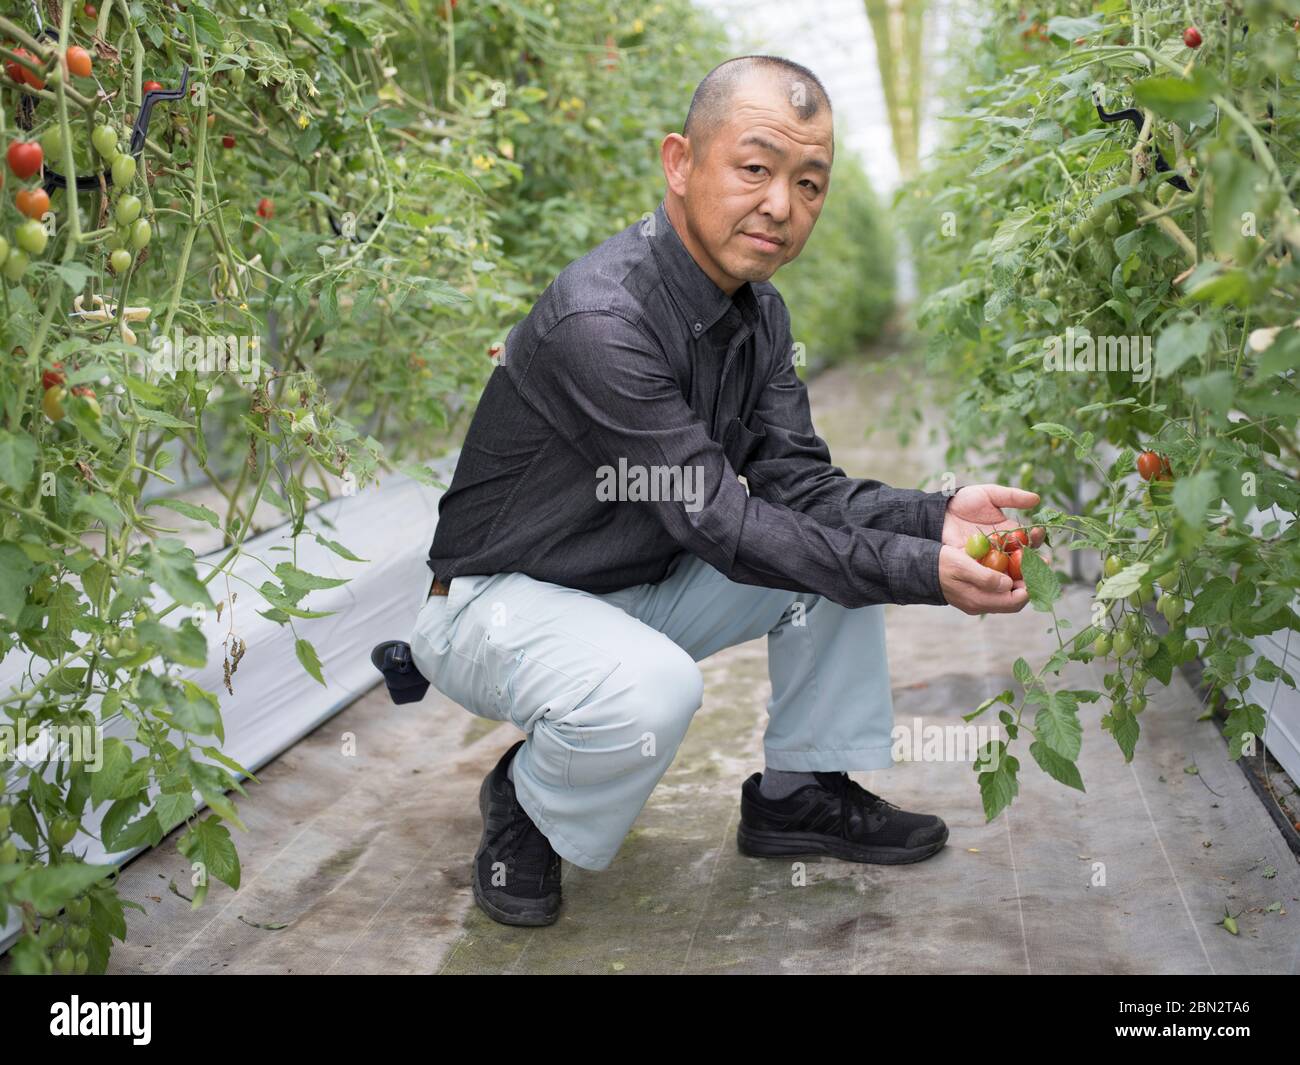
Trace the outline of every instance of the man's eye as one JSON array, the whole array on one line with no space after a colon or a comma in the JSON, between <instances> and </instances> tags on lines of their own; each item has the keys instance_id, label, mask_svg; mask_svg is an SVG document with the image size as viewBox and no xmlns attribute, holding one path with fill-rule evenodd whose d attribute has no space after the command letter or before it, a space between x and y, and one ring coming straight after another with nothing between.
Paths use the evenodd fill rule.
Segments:
<instances>
[{"instance_id":1,"label":"man's eye","mask_svg":"<svg viewBox=\"0 0 1300 1065\"><path fill-rule=\"evenodd\" d=\"M806 178L802 183L812 191L814 195L820 192L820 187L814 182Z\"/></svg>"},{"instance_id":2,"label":"man's eye","mask_svg":"<svg viewBox=\"0 0 1300 1065\"><path fill-rule=\"evenodd\" d=\"M764 171L766 168L760 164L748 164L743 168L752 172Z\"/></svg>"}]
</instances>

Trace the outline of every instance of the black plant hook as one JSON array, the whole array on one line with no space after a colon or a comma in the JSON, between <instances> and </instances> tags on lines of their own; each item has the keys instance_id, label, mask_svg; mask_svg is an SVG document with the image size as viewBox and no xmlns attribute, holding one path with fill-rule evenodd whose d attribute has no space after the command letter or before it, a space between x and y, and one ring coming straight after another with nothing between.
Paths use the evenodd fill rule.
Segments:
<instances>
[{"instance_id":1,"label":"black plant hook","mask_svg":"<svg viewBox=\"0 0 1300 1065\"><path fill-rule=\"evenodd\" d=\"M161 101L183 99L187 93L189 68L186 64L182 70L180 86L175 89L151 89L144 93L139 111L131 131L128 153L138 160L143 149L154 104ZM31 130L35 124L35 110L38 100L31 96L23 95L16 123L24 130ZM89 191L99 187L101 177L107 186L113 185L111 166L105 168L101 174L78 176L76 186L78 191ZM53 169L47 159L44 168L44 179L42 185L47 194L67 186L67 178ZM50 28L41 26L40 16L36 11L38 33L58 41L58 32Z\"/></svg>"},{"instance_id":2,"label":"black plant hook","mask_svg":"<svg viewBox=\"0 0 1300 1065\"><path fill-rule=\"evenodd\" d=\"M1128 119L1134 124L1136 135L1140 136L1144 119L1142 113L1134 107L1112 113L1104 110L1095 92L1093 99L1100 120L1111 124ZM1180 191L1191 193L1192 189L1181 175L1175 173L1166 180ZM1159 149L1154 147L1156 171L1160 173L1170 173L1171 169Z\"/></svg>"}]
</instances>

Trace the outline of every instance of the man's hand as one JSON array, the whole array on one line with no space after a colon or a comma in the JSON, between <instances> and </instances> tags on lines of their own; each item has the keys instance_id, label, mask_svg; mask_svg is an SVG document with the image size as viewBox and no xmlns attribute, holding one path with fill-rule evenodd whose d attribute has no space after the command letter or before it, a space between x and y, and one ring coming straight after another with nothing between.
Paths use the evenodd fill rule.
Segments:
<instances>
[{"instance_id":1,"label":"man's hand","mask_svg":"<svg viewBox=\"0 0 1300 1065\"><path fill-rule=\"evenodd\" d=\"M981 565L969 556L964 549L945 545L941 547L939 563L939 578L943 595L949 604L969 614L1002 613L1017 612L1025 606L1029 597L1023 581L1014 582L1010 576Z\"/></svg>"},{"instance_id":2,"label":"man's hand","mask_svg":"<svg viewBox=\"0 0 1300 1065\"><path fill-rule=\"evenodd\" d=\"M942 532L942 544L963 549L969 535L978 532L987 533L995 529L1015 529L1022 524L1007 519L1001 508L1026 509L1036 506L1040 501L1039 494L1016 488L992 484L965 486L956 492L948 502ZM1030 546L1036 548L1043 542L1044 532L1039 529L1030 533Z\"/></svg>"}]
</instances>

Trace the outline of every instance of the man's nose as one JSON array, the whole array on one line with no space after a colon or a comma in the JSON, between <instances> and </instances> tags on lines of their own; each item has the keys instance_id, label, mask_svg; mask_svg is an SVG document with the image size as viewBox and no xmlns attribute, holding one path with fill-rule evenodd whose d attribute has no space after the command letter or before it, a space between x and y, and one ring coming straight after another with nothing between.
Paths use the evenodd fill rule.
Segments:
<instances>
[{"instance_id":1,"label":"man's nose","mask_svg":"<svg viewBox=\"0 0 1300 1065\"><path fill-rule=\"evenodd\" d=\"M790 197L784 184L780 182L773 182L768 185L767 194L759 208L761 212L768 215L774 222L783 225L788 219L790 204Z\"/></svg>"}]
</instances>

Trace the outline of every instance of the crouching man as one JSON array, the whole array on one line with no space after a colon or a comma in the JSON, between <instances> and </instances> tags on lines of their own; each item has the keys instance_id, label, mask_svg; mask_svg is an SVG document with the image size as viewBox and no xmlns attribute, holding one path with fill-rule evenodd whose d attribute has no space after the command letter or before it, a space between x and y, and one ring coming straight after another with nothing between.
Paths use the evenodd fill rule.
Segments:
<instances>
[{"instance_id":1,"label":"crouching man","mask_svg":"<svg viewBox=\"0 0 1300 1065\"><path fill-rule=\"evenodd\" d=\"M682 133L666 135L660 148L668 191L656 210L565 268L510 333L470 425L430 548L431 590L410 638L414 662L437 689L475 714L515 724L526 736L508 750L479 790L484 829L472 872L475 898L488 915L507 924L538 925L555 921L561 902L560 858L592 871L606 868L677 750L703 695L699 662L724 648L766 635L772 693L764 742L765 769L743 783L738 844L746 855L829 855L858 862L899 863L926 859L944 846L949 831L939 816L904 811L851 781L846 772L889 767L893 718L881 604L949 604L969 614L1020 611L1028 600L1023 584L974 562L960 547L975 528L1013 527L1000 508L1035 506L1036 494L990 484L928 493L845 476L812 426L806 388L795 371L789 313L770 276L802 251L826 199L833 156L832 109L822 85L808 69L780 58L751 56L727 61L704 78L691 102Z\"/></svg>"}]
</instances>

